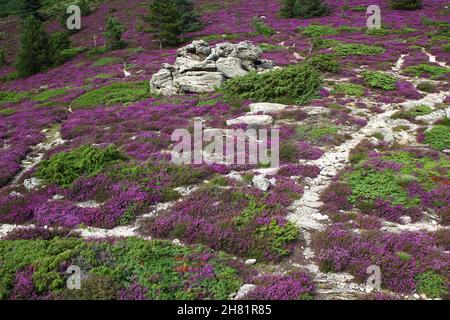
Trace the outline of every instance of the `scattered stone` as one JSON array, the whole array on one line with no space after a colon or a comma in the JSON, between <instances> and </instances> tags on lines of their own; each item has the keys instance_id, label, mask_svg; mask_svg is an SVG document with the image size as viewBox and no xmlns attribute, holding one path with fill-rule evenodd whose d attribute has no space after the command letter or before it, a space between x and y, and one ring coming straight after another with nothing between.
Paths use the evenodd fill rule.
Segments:
<instances>
[{"instance_id":1,"label":"scattered stone","mask_svg":"<svg viewBox=\"0 0 450 320\"><path fill-rule=\"evenodd\" d=\"M78 207L83 208L98 208L102 205L97 202L93 200L88 200L90 201L81 202L76 204Z\"/></svg>"},{"instance_id":2,"label":"scattered stone","mask_svg":"<svg viewBox=\"0 0 450 320\"><path fill-rule=\"evenodd\" d=\"M242 116L234 119L228 120L226 122L227 126L242 124L246 124L249 126L265 126L272 125L273 121L272 117L268 115L245 115L247 116Z\"/></svg>"},{"instance_id":3,"label":"scattered stone","mask_svg":"<svg viewBox=\"0 0 450 320\"><path fill-rule=\"evenodd\" d=\"M286 105L274 103L253 103L249 105L250 111L251 114L264 113L262 114L273 113L278 113L283 111L287 109L289 107Z\"/></svg>"},{"instance_id":4,"label":"scattered stone","mask_svg":"<svg viewBox=\"0 0 450 320\"><path fill-rule=\"evenodd\" d=\"M232 78L245 75L248 71L262 71L270 69L274 67L273 62L268 60L260 59L262 52L260 48L247 41L241 42L237 44L227 43L228 42L218 44L213 47L203 40L194 41L190 44L177 50L177 57L173 65L165 63L157 73L153 75L150 84L151 90L156 93L168 96L173 95L191 93L199 93L212 92L226 80Z\"/></svg>"},{"instance_id":5,"label":"scattered stone","mask_svg":"<svg viewBox=\"0 0 450 320\"><path fill-rule=\"evenodd\" d=\"M181 241L179 239L175 239L171 242L175 245L181 245Z\"/></svg>"},{"instance_id":6,"label":"scattered stone","mask_svg":"<svg viewBox=\"0 0 450 320\"><path fill-rule=\"evenodd\" d=\"M262 175L257 175L259 176L254 176L252 181L254 186L260 190L265 192L266 191L268 190L271 184L271 182L266 177Z\"/></svg>"},{"instance_id":7,"label":"scattered stone","mask_svg":"<svg viewBox=\"0 0 450 320\"><path fill-rule=\"evenodd\" d=\"M25 188L29 191L34 190L38 188L43 185L43 180L36 178L32 178L24 180L23 184Z\"/></svg>"},{"instance_id":8,"label":"scattered stone","mask_svg":"<svg viewBox=\"0 0 450 320\"><path fill-rule=\"evenodd\" d=\"M255 264L257 260L255 259L249 259L245 261L245 265L253 265Z\"/></svg>"},{"instance_id":9,"label":"scattered stone","mask_svg":"<svg viewBox=\"0 0 450 320\"><path fill-rule=\"evenodd\" d=\"M256 288L256 285L250 284L244 284L239 290L237 294L235 295L234 300L239 300L243 298L250 292Z\"/></svg>"}]
</instances>

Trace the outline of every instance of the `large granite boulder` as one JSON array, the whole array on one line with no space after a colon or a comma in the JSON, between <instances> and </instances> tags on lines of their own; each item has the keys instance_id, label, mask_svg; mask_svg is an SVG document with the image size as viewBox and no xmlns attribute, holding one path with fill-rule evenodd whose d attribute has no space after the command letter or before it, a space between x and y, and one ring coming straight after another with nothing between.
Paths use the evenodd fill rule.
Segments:
<instances>
[{"instance_id":1,"label":"large granite boulder","mask_svg":"<svg viewBox=\"0 0 450 320\"><path fill-rule=\"evenodd\" d=\"M241 42L237 44L227 43L221 43L212 47L206 42L202 40L194 41L190 44L177 50L177 57L173 65L167 64L162 64L162 69L152 76L150 83L152 92L164 95L171 95L191 93L204 93L213 91L228 79L244 75L250 71L261 71L275 67L273 62L268 60L260 59L262 52L260 48L247 41Z\"/></svg>"}]
</instances>

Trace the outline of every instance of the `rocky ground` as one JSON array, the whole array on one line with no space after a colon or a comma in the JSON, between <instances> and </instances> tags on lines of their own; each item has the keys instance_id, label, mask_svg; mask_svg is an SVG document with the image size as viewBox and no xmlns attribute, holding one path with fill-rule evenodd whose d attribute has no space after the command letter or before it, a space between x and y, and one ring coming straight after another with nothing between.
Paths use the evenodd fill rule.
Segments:
<instances>
[{"instance_id":1,"label":"rocky ground","mask_svg":"<svg viewBox=\"0 0 450 320\"><path fill-rule=\"evenodd\" d=\"M150 298L319 299L447 299L449 280L449 177L450 54L442 48L448 43L449 10L446 1L425 1L424 8L416 12L396 11L382 4L386 33L368 34L363 1L334 1L329 17L304 20L279 18L279 1L226 1L216 5L204 0L196 2L206 26L179 48L160 49L150 34L138 30L139 16L146 13L140 1L113 1L102 4L87 20L85 29L71 38L75 45L86 49L64 65L41 74L0 84L0 239L0 277L0 298L62 298L65 266L75 264L119 287L107 297L126 299ZM176 129L192 129L195 120L201 120L207 130L238 128L279 128L281 165L275 169L256 165L194 165L177 168L170 162L171 134ZM320 70L324 82L316 99L304 104L275 103L271 101L227 100L217 88L227 81L254 71L266 73L306 61L319 54L332 54L340 70ZM95 45L102 45L101 18L113 7L126 26L127 48L109 53L93 53L92 34L98 35ZM6 36L0 39L11 62L18 49L8 36L18 33L15 18L3 18ZM363 78L366 71L378 71L394 79L394 87L386 90ZM370 264L381 268L381 292L366 285ZM313 47L308 25L328 26L319 31L324 47ZM270 35L259 34L251 24L252 17L259 17L275 32ZM77 161L101 152L95 171ZM36 250L36 257L20 258L9 253L15 251ZM55 263L50 266L39 262L41 252ZM15 72L12 66L0 68L0 77ZM48 22L48 30L58 29L57 22ZM135 274L124 274L123 269L131 266ZM350 47L342 44L359 44L370 48ZM112 143L115 150L104 151Z\"/></svg>"}]
</instances>

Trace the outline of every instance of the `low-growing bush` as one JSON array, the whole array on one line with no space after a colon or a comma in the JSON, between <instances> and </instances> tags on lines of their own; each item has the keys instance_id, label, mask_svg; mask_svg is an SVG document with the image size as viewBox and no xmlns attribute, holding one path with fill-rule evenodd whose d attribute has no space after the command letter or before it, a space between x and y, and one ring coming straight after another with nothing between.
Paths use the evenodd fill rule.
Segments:
<instances>
[{"instance_id":1,"label":"low-growing bush","mask_svg":"<svg viewBox=\"0 0 450 320\"><path fill-rule=\"evenodd\" d=\"M229 80L222 87L225 97L229 98L234 96L243 99L247 99L264 102L274 102L290 104L301 104L306 103L317 97L322 83L322 79L318 71L309 65L303 63L294 65L281 69L259 74L255 72L249 72L247 75Z\"/></svg>"},{"instance_id":2,"label":"low-growing bush","mask_svg":"<svg viewBox=\"0 0 450 320\"><path fill-rule=\"evenodd\" d=\"M445 299L448 295L448 283L447 279L435 271L431 270L422 273L416 276L417 286L417 292L425 294L428 298L437 299Z\"/></svg>"},{"instance_id":3,"label":"low-growing bush","mask_svg":"<svg viewBox=\"0 0 450 320\"><path fill-rule=\"evenodd\" d=\"M430 93L434 93L438 91L438 90L435 84L431 82L421 82L417 84L417 89L424 92Z\"/></svg>"},{"instance_id":4,"label":"low-growing bush","mask_svg":"<svg viewBox=\"0 0 450 320\"><path fill-rule=\"evenodd\" d=\"M150 90L148 82L139 82L135 83L129 82L119 82L94 90L88 92L80 96L71 102L71 106L73 110L101 106L110 106L116 104L126 104L141 100L150 97Z\"/></svg>"},{"instance_id":5,"label":"low-growing bush","mask_svg":"<svg viewBox=\"0 0 450 320\"><path fill-rule=\"evenodd\" d=\"M320 71L325 72L330 72L335 73L339 72L340 68L339 62L337 60L336 56L331 54L317 54L308 59L307 62Z\"/></svg>"},{"instance_id":6,"label":"low-growing bush","mask_svg":"<svg viewBox=\"0 0 450 320\"><path fill-rule=\"evenodd\" d=\"M87 145L86 145L74 150L53 155L50 159L42 161L39 165L35 175L51 183L55 183L62 186L70 186L74 180L85 174L90 175L94 175L100 172L106 165L120 160L124 160L126 158L112 145L104 149Z\"/></svg>"},{"instance_id":7,"label":"low-growing bush","mask_svg":"<svg viewBox=\"0 0 450 320\"><path fill-rule=\"evenodd\" d=\"M258 17L254 17L252 20L252 25L256 32L263 35L268 36L270 36L276 34L276 31L271 27L262 19Z\"/></svg>"},{"instance_id":8,"label":"low-growing bush","mask_svg":"<svg viewBox=\"0 0 450 320\"><path fill-rule=\"evenodd\" d=\"M425 75L430 77L433 79L447 74L450 73L450 68L444 67L425 64L419 64L421 65L411 66L406 68L403 72L404 74L411 75L415 77L422 77Z\"/></svg>"},{"instance_id":9,"label":"low-growing bush","mask_svg":"<svg viewBox=\"0 0 450 320\"><path fill-rule=\"evenodd\" d=\"M429 145L433 148L437 150L441 150L450 149L450 128L449 126L441 125L436 125L430 130L425 132L425 143Z\"/></svg>"},{"instance_id":10,"label":"low-growing bush","mask_svg":"<svg viewBox=\"0 0 450 320\"><path fill-rule=\"evenodd\" d=\"M366 83L371 87L386 90L395 90L396 88L396 82L397 82L396 78L392 76L382 72L372 71L366 71L361 74Z\"/></svg>"},{"instance_id":11,"label":"low-growing bush","mask_svg":"<svg viewBox=\"0 0 450 320\"><path fill-rule=\"evenodd\" d=\"M327 15L329 11L327 4L324 0L283 0L283 5L281 9L281 14L283 17L290 18L298 17L299 18L306 18L319 17Z\"/></svg>"},{"instance_id":12,"label":"low-growing bush","mask_svg":"<svg viewBox=\"0 0 450 320\"><path fill-rule=\"evenodd\" d=\"M381 54L385 52L385 50L383 47L366 45L362 44L353 43L351 44L339 44L334 48L334 52L339 56L360 55L376 55Z\"/></svg>"},{"instance_id":13,"label":"low-growing bush","mask_svg":"<svg viewBox=\"0 0 450 320\"><path fill-rule=\"evenodd\" d=\"M347 95L360 97L364 95L365 89L363 86L357 84L347 83L339 83L334 86L334 92L337 93L343 93Z\"/></svg>"},{"instance_id":14,"label":"low-growing bush","mask_svg":"<svg viewBox=\"0 0 450 320\"><path fill-rule=\"evenodd\" d=\"M422 7L422 0L391 0L391 5L393 9L406 10L412 10L421 9Z\"/></svg>"}]
</instances>

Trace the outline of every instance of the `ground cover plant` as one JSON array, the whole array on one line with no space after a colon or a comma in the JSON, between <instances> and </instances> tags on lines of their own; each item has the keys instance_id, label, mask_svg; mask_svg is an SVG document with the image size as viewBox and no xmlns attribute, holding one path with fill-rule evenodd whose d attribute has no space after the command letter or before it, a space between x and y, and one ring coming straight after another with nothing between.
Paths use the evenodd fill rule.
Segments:
<instances>
[{"instance_id":1,"label":"ground cover plant","mask_svg":"<svg viewBox=\"0 0 450 320\"><path fill-rule=\"evenodd\" d=\"M106 299L110 300L177 299L252 299L272 300L347 299L393 300L448 299L449 277L449 135L449 1L380 1L382 28L368 30L367 1L202 0L144 1L138 0L22 1L0 1L0 299ZM279 129L279 168L260 162L253 164L204 163L175 165L170 154L178 142L171 138L176 129L192 136L199 121L207 133L228 130ZM235 58L249 54L246 50L231 52L223 66L242 75L221 83L207 93L164 96L151 93L149 83L155 73L181 59L179 49L201 38L211 45L249 41L262 50L259 62ZM83 270L82 290L67 290L67 269L72 264ZM380 266L382 289L367 293L367 266ZM68 4L81 6L81 30L66 30ZM205 73L190 65L189 85L215 71L213 66ZM204 51L215 62L214 52ZM251 158L246 148L245 159Z\"/></svg>"}]
</instances>

